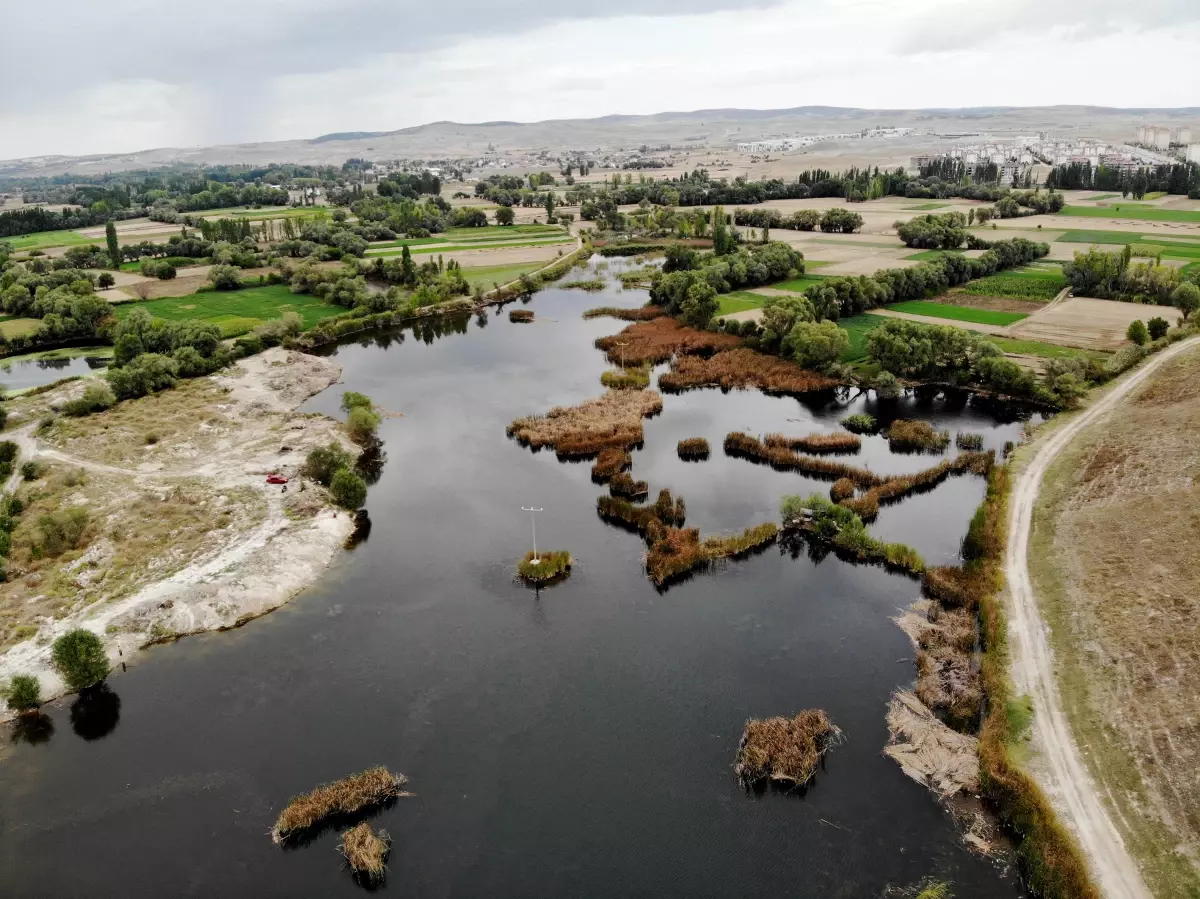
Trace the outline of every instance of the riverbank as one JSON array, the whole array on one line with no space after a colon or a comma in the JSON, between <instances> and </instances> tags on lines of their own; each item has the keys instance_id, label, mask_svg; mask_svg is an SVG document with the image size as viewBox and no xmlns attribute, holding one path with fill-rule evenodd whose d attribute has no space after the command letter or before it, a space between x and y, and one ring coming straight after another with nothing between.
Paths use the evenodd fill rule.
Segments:
<instances>
[{"instance_id":1,"label":"riverbank","mask_svg":"<svg viewBox=\"0 0 1200 899\"><path fill-rule=\"evenodd\" d=\"M320 576L354 528L353 516L335 508L321 487L293 482L287 492L265 482L268 474L296 475L308 449L334 441L345 443L337 421L322 415L296 413L301 403L337 381L342 369L334 361L276 348L247 359L222 375L185 381L172 390L128 402L85 418L52 417L54 408L83 389L79 382L10 404L12 438L21 446L21 461L36 460L42 468L37 480L13 482L26 507L14 532L7 582L0 586L0 602L10 626L0 664L0 681L22 672L40 677L44 699L64 694L64 687L49 665L49 644L64 631L82 626L103 637L113 663L128 662L145 645L190 634L233 627L279 607ZM76 544L53 556L38 547L42 516L79 508L87 524ZM49 416L54 423L33 425Z\"/></svg>"}]
</instances>

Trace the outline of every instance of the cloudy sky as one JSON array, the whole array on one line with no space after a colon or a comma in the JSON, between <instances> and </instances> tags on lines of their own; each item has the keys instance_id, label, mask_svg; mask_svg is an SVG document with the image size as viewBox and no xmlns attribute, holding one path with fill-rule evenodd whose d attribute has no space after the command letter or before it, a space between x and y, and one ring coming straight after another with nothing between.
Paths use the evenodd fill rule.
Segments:
<instances>
[{"instance_id":1,"label":"cloudy sky","mask_svg":"<svg viewBox=\"0 0 1200 899\"><path fill-rule=\"evenodd\" d=\"M311 137L332 131L388 130L444 119L466 122L540 119L722 107L778 108L813 104L885 108L1069 104L1124 106L1200 106L1200 0L740 0L607 0L603 3L535 0L340 0L211 0L199 5L153 0L43 0L9 4L0 14L7 37L0 45L0 159L45 154L79 154Z\"/></svg>"}]
</instances>

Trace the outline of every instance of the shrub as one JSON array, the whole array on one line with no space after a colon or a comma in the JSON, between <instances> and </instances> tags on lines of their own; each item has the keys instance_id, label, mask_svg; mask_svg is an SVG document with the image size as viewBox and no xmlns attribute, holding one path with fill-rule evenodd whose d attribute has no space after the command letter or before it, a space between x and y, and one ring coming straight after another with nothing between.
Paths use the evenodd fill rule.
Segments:
<instances>
[{"instance_id":1,"label":"shrub","mask_svg":"<svg viewBox=\"0 0 1200 899\"><path fill-rule=\"evenodd\" d=\"M876 432L878 427L876 419L871 415L864 413L858 413L843 418L840 423L847 430L857 434L872 434Z\"/></svg>"},{"instance_id":2,"label":"shrub","mask_svg":"<svg viewBox=\"0 0 1200 899\"><path fill-rule=\"evenodd\" d=\"M177 379L177 364L170 357L156 353L143 353L121 368L110 368L106 377L116 397L120 399L134 398L174 386Z\"/></svg>"},{"instance_id":3,"label":"shrub","mask_svg":"<svg viewBox=\"0 0 1200 899\"><path fill-rule=\"evenodd\" d=\"M347 469L355 463L353 456L336 443L331 443L326 446L315 448L308 453L306 460L301 470L302 475L309 478L326 487L331 485L335 473L342 469Z\"/></svg>"},{"instance_id":4,"label":"shrub","mask_svg":"<svg viewBox=\"0 0 1200 899\"><path fill-rule=\"evenodd\" d=\"M109 408L115 404L116 398L110 386L105 383L98 383L87 386L80 397L66 402L62 405L61 409L64 414L77 417L85 416Z\"/></svg>"},{"instance_id":5,"label":"shrub","mask_svg":"<svg viewBox=\"0 0 1200 899\"><path fill-rule=\"evenodd\" d=\"M17 674L12 677L7 695L7 705L10 710L18 712L25 712L33 710L41 704L40 683L37 676Z\"/></svg>"},{"instance_id":6,"label":"shrub","mask_svg":"<svg viewBox=\"0 0 1200 899\"><path fill-rule=\"evenodd\" d=\"M30 460L23 463L20 470L22 478L27 481L36 480L41 474L42 469L40 464L34 460Z\"/></svg>"},{"instance_id":7,"label":"shrub","mask_svg":"<svg viewBox=\"0 0 1200 899\"><path fill-rule=\"evenodd\" d=\"M531 549L518 563L517 569L520 577L530 583L541 584L560 579L570 575L572 564L572 557L568 551L544 551L537 555L537 565L533 564L535 556Z\"/></svg>"},{"instance_id":8,"label":"shrub","mask_svg":"<svg viewBox=\"0 0 1200 899\"><path fill-rule=\"evenodd\" d=\"M365 408L369 410L373 410L373 402L364 394L353 391L347 391L343 393L341 404L341 409L348 413L356 408Z\"/></svg>"},{"instance_id":9,"label":"shrub","mask_svg":"<svg viewBox=\"0 0 1200 899\"><path fill-rule=\"evenodd\" d=\"M361 508L365 502L367 493L367 486L364 479L347 468L342 468L334 473L329 488L334 500L339 506L352 511Z\"/></svg>"},{"instance_id":10,"label":"shrub","mask_svg":"<svg viewBox=\"0 0 1200 899\"><path fill-rule=\"evenodd\" d=\"M56 556L69 549L78 548L89 523L89 515L87 509L77 506L39 516L37 523L41 536L43 550L47 555Z\"/></svg>"},{"instance_id":11,"label":"shrub","mask_svg":"<svg viewBox=\"0 0 1200 899\"><path fill-rule=\"evenodd\" d=\"M1147 329L1150 340L1158 340L1164 337L1170 329L1170 325L1167 320L1161 317L1154 317L1147 322Z\"/></svg>"},{"instance_id":12,"label":"shrub","mask_svg":"<svg viewBox=\"0 0 1200 899\"><path fill-rule=\"evenodd\" d=\"M710 452L710 447L708 441L703 438L688 438L678 442L677 447L677 453L679 457L684 460L699 460L708 459Z\"/></svg>"},{"instance_id":13,"label":"shrub","mask_svg":"<svg viewBox=\"0 0 1200 899\"><path fill-rule=\"evenodd\" d=\"M262 339L256 334L250 334L237 339L234 343L235 348L239 351L241 357L245 357L258 354L263 351L264 347Z\"/></svg>"},{"instance_id":14,"label":"shrub","mask_svg":"<svg viewBox=\"0 0 1200 899\"><path fill-rule=\"evenodd\" d=\"M1134 320L1129 325L1126 333L1126 337L1135 344L1139 346L1145 345L1149 339L1149 332L1145 323L1140 320Z\"/></svg>"},{"instance_id":15,"label":"shrub","mask_svg":"<svg viewBox=\"0 0 1200 899\"><path fill-rule=\"evenodd\" d=\"M108 657L99 636L85 629L75 629L59 637L53 644L51 652L51 663L71 691L78 691L94 685L105 679L109 671Z\"/></svg>"},{"instance_id":16,"label":"shrub","mask_svg":"<svg viewBox=\"0 0 1200 899\"><path fill-rule=\"evenodd\" d=\"M847 332L832 321L814 322L801 321L796 323L783 341L781 348L784 354L791 355L798 364L805 368L817 370L824 370L834 363L849 346L849 337Z\"/></svg>"},{"instance_id":17,"label":"shrub","mask_svg":"<svg viewBox=\"0 0 1200 899\"><path fill-rule=\"evenodd\" d=\"M101 272L98 277L97 282L98 289L106 289L115 285L115 277L109 272Z\"/></svg>"},{"instance_id":18,"label":"shrub","mask_svg":"<svg viewBox=\"0 0 1200 899\"><path fill-rule=\"evenodd\" d=\"M1191 314L1200 306L1200 286L1190 282L1184 282L1175 289L1171 296L1171 303L1182 312L1185 318L1190 318Z\"/></svg>"},{"instance_id":19,"label":"shrub","mask_svg":"<svg viewBox=\"0 0 1200 899\"><path fill-rule=\"evenodd\" d=\"M349 437L355 442L361 445L365 444L374 438L381 419L379 414L367 407L361 406L355 406L349 410L346 426Z\"/></svg>"},{"instance_id":20,"label":"shrub","mask_svg":"<svg viewBox=\"0 0 1200 899\"><path fill-rule=\"evenodd\" d=\"M239 269L231 265L214 265L209 272L208 279L216 290L238 290L242 285Z\"/></svg>"}]
</instances>

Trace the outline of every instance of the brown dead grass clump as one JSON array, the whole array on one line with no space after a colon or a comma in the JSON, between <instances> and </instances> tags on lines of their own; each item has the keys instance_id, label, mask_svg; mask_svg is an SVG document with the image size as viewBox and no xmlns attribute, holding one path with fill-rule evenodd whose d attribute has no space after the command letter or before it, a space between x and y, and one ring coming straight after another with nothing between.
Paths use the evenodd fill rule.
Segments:
<instances>
[{"instance_id":1,"label":"brown dead grass clump","mask_svg":"<svg viewBox=\"0 0 1200 899\"><path fill-rule=\"evenodd\" d=\"M390 851L391 839L385 830L375 833L368 823L362 822L344 833L339 848L354 874L369 884L377 884L383 881L386 874L386 859Z\"/></svg>"},{"instance_id":2,"label":"brown dead grass clump","mask_svg":"<svg viewBox=\"0 0 1200 899\"><path fill-rule=\"evenodd\" d=\"M628 365L655 364L666 361L677 354L711 353L740 346L740 339L731 335L696 330L668 317L659 317L651 320L638 322L627 327L618 334L600 338L595 343L597 348L605 351L611 363Z\"/></svg>"},{"instance_id":3,"label":"brown dead grass clump","mask_svg":"<svg viewBox=\"0 0 1200 899\"><path fill-rule=\"evenodd\" d=\"M842 505L853 510L867 523L877 517L880 506L896 502L905 497L933 489L950 476L969 472L986 477L995 459L992 452L963 452L953 460L944 460L937 465L919 472L889 478L881 484L871 488L860 497L841 501Z\"/></svg>"},{"instance_id":4,"label":"brown dead grass clump","mask_svg":"<svg viewBox=\"0 0 1200 899\"><path fill-rule=\"evenodd\" d=\"M515 323L529 323L534 321L535 315L532 310L522 309L516 309L509 312L509 321Z\"/></svg>"},{"instance_id":5,"label":"brown dead grass clump","mask_svg":"<svg viewBox=\"0 0 1200 899\"><path fill-rule=\"evenodd\" d=\"M672 361L671 370L659 377L659 388L671 392L679 392L689 389L705 387L718 387L724 390L754 388L769 394L796 395L837 386L840 381L805 369L795 363L779 357L766 355L744 347L719 352L708 358L692 355L679 355Z\"/></svg>"},{"instance_id":6,"label":"brown dead grass clump","mask_svg":"<svg viewBox=\"0 0 1200 899\"><path fill-rule=\"evenodd\" d=\"M607 448L626 449L643 441L642 419L662 410L662 396L653 390L609 390L601 397L575 406L554 408L546 416L531 416L517 419L508 426L508 435L535 449L551 446L561 455L591 455Z\"/></svg>"},{"instance_id":7,"label":"brown dead grass clump","mask_svg":"<svg viewBox=\"0 0 1200 899\"><path fill-rule=\"evenodd\" d=\"M856 491L855 483L850 478L841 478L832 485L830 491L830 497L833 502L840 503L853 497Z\"/></svg>"},{"instance_id":8,"label":"brown dead grass clump","mask_svg":"<svg viewBox=\"0 0 1200 899\"><path fill-rule=\"evenodd\" d=\"M928 422L903 420L896 420L888 427L887 436L890 449L895 452L941 452L950 444L950 431L937 431Z\"/></svg>"},{"instance_id":9,"label":"brown dead grass clump","mask_svg":"<svg viewBox=\"0 0 1200 899\"><path fill-rule=\"evenodd\" d=\"M587 310L582 314L585 319L600 317L613 317L621 320L637 322L648 321L664 316L663 311L659 306L648 305L636 308L600 307Z\"/></svg>"},{"instance_id":10,"label":"brown dead grass clump","mask_svg":"<svg viewBox=\"0 0 1200 899\"><path fill-rule=\"evenodd\" d=\"M618 447L610 447L600 451L590 473L594 482L601 483L606 482L619 473L632 465L632 458L628 450Z\"/></svg>"},{"instance_id":11,"label":"brown dead grass clump","mask_svg":"<svg viewBox=\"0 0 1200 899\"><path fill-rule=\"evenodd\" d=\"M861 447L861 438L851 433L838 432L827 434L814 434L801 437L790 437L775 433L765 435L763 442L769 447L781 446L792 450L814 454L850 454L858 452Z\"/></svg>"},{"instance_id":12,"label":"brown dead grass clump","mask_svg":"<svg viewBox=\"0 0 1200 899\"><path fill-rule=\"evenodd\" d=\"M839 740L841 733L831 722L824 710L804 710L792 718L777 717L766 719L752 719L747 722L738 752L735 772L746 786L753 786L767 779L800 788L811 780L824 753Z\"/></svg>"},{"instance_id":13,"label":"brown dead grass clump","mask_svg":"<svg viewBox=\"0 0 1200 899\"><path fill-rule=\"evenodd\" d=\"M792 470L814 477L832 480L848 479L859 487L870 488L884 483L885 478L869 470L823 459L800 455L787 447L778 445L770 446L758 439L740 432L732 432L725 437L724 446L725 453L730 456L743 458L769 465L778 470Z\"/></svg>"},{"instance_id":14,"label":"brown dead grass clump","mask_svg":"<svg viewBox=\"0 0 1200 899\"><path fill-rule=\"evenodd\" d=\"M708 458L710 454L710 447L708 441L703 438L688 438L678 442L677 447L677 453L680 459L687 460L703 460Z\"/></svg>"},{"instance_id":15,"label":"brown dead grass clump","mask_svg":"<svg viewBox=\"0 0 1200 899\"><path fill-rule=\"evenodd\" d=\"M652 581L659 586L721 559L745 556L774 542L778 534L778 526L769 522L747 529L739 535L709 537L701 541L698 529L651 525L646 534L650 544L645 557L646 570Z\"/></svg>"},{"instance_id":16,"label":"brown dead grass clump","mask_svg":"<svg viewBox=\"0 0 1200 899\"><path fill-rule=\"evenodd\" d=\"M280 814L272 830L272 837L276 843L281 843L291 835L310 828L331 816L354 813L361 810L381 805L404 795L403 787L408 781L403 775L391 773L386 767L380 766L319 787L307 794L293 798Z\"/></svg>"},{"instance_id":17,"label":"brown dead grass clump","mask_svg":"<svg viewBox=\"0 0 1200 899\"><path fill-rule=\"evenodd\" d=\"M609 484L610 491L613 496L634 499L646 497L649 491L649 487L646 481L635 481L628 472L621 471L611 477Z\"/></svg>"}]
</instances>

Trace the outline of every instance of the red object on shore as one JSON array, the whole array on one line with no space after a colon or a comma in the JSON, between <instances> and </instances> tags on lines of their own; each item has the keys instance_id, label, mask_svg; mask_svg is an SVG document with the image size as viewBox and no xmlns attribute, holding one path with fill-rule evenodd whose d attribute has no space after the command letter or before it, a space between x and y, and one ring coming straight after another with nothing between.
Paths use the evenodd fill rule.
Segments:
<instances>
[{"instance_id":1,"label":"red object on shore","mask_svg":"<svg viewBox=\"0 0 1200 899\"><path fill-rule=\"evenodd\" d=\"M284 484L288 483L288 478L279 474L272 474L267 477L267 483L272 484Z\"/></svg>"}]
</instances>

